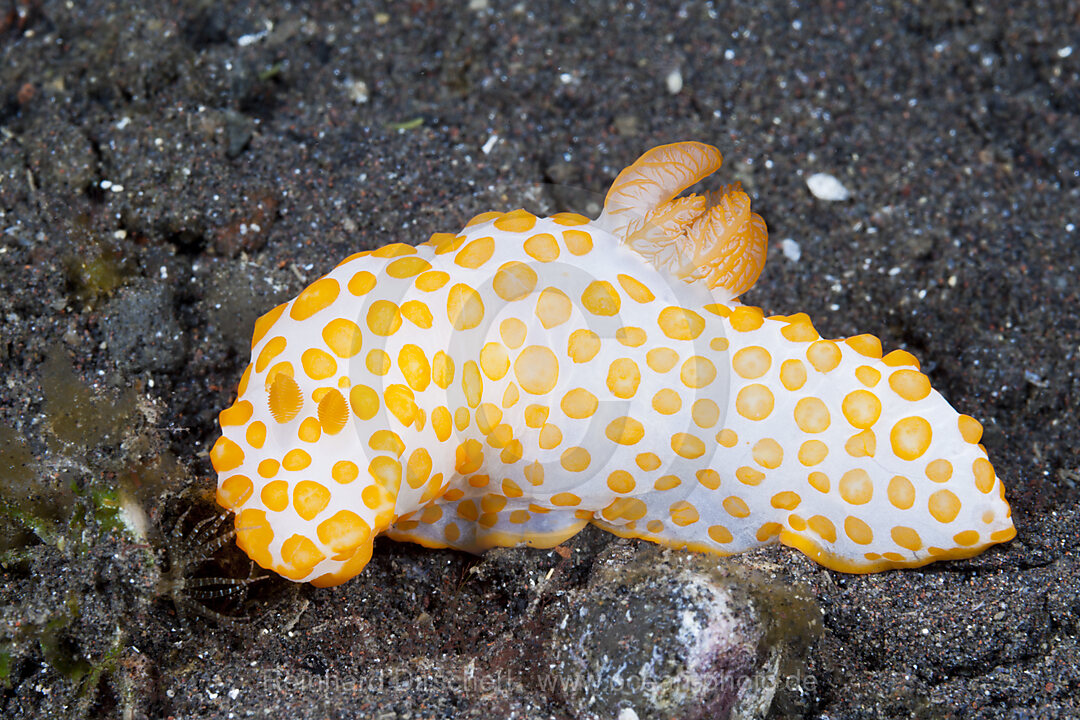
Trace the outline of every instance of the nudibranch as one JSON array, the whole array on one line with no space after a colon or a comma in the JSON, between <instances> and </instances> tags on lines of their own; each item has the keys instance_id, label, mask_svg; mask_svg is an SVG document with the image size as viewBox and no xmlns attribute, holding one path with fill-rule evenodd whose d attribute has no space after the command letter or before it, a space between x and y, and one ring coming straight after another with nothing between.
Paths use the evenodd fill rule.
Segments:
<instances>
[{"instance_id":1,"label":"nudibranch","mask_svg":"<svg viewBox=\"0 0 1080 720\"><path fill-rule=\"evenodd\" d=\"M1016 535L1002 486L981 444L981 423L954 410L932 386L913 355L898 349L883 356L880 341L870 334L835 340L821 338L806 315L770 316L735 299L755 282L764 265L767 229L738 183L703 196L679 194L720 167L721 154L705 143L683 142L651 149L616 177L597 221L568 212L541 219L523 210L480 214L457 233L437 233L422 245L392 244L353 256L257 321L236 402L219 415L223 434L211 451L220 505L234 512L238 544L257 564L293 580L329 587L357 575L370 559L374 536L478 552L493 546L555 546L591 523L618 535L724 555L776 542L796 548L826 567L847 572L872 572L970 556Z\"/></svg>"}]
</instances>

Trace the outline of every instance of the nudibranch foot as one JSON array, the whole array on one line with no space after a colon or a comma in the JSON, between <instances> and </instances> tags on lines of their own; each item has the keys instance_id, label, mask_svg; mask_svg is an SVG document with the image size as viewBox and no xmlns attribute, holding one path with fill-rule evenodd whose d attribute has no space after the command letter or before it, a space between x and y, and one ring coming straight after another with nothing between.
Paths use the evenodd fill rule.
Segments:
<instances>
[{"instance_id":1,"label":"nudibranch foot","mask_svg":"<svg viewBox=\"0 0 1080 720\"><path fill-rule=\"evenodd\" d=\"M615 534L724 555L777 542L795 547L824 566L849 572L868 572L972 555L1015 534L1003 488L982 448L980 423L955 411L932 387L913 357L900 350L883 356L876 337L823 340L804 314L770 317L735 300L761 274L768 230L737 183L703 196L678 194L720 166L720 152L702 143L678 143L651 150L617 177L598 221L567 212L541 219L523 210L477 215L459 233L438 233L418 246L399 243L351 256L291 300L258 319L236 402L219 415L223 433L212 450L220 505L234 512L237 543L258 564L293 580L333 586L358 574L370 559L375 535L476 552L495 546L560 544L590 522Z\"/></svg>"},{"instance_id":2,"label":"nudibranch foot","mask_svg":"<svg viewBox=\"0 0 1080 720\"><path fill-rule=\"evenodd\" d=\"M386 533L391 539L414 542L431 548L451 548L473 553L480 553L493 547L512 547L521 545L539 548L550 548L559 545L575 535L589 523L590 518L579 517L577 512L535 506L531 509L519 509L504 513L489 512L474 516L472 508L480 506L484 501L463 500L456 503L438 503L428 507L440 507L441 516L438 520L426 522L420 519L421 513L399 519Z\"/></svg>"}]
</instances>

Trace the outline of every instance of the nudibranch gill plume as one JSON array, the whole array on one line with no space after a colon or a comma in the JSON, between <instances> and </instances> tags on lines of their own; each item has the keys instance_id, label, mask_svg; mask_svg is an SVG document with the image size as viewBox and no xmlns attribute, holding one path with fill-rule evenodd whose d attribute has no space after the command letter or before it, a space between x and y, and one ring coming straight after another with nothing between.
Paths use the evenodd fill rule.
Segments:
<instances>
[{"instance_id":1,"label":"nudibranch gill plume","mask_svg":"<svg viewBox=\"0 0 1080 720\"><path fill-rule=\"evenodd\" d=\"M591 523L618 535L723 555L777 542L796 548L827 568L858 574L971 556L1016 535L1002 486L981 444L981 423L955 411L931 385L914 356L899 349L886 354L875 336L822 339L805 314L769 317L735 299L754 284L764 265L767 229L738 183L704 195L679 194L720 167L722 155L709 144L682 142L651 149L616 177L598 220L566 212L541 219L521 209L480 214L457 233L437 233L420 245L397 243L354 255L258 320L235 403L220 414L222 434L211 451L221 505L234 513L238 543L257 564L293 580L331 587L357 575L370 559L375 535L476 552L495 546L555 546Z\"/></svg>"}]
</instances>

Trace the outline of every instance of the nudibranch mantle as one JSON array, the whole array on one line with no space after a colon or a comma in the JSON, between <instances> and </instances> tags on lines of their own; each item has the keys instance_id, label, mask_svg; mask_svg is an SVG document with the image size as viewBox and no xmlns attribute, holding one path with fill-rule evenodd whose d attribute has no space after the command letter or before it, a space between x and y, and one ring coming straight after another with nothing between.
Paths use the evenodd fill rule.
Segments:
<instances>
[{"instance_id":1,"label":"nudibranch mantle","mask_svg":"<svg viewBox=\"0 0 1080 720\"><path fill-rule=\"evenodd\" d=\"M622 536L724 555L780 541L827 567L848 572L870 572L974 555L1015 535L1003 487L980 444L981 424L955 411L933 388L914 357L899 349L884 356L876 337L823 340L804 314L771 317L734 299L754 283L764 264L767 231L738 184L704 196L678 194L721 166L720 152L708 145L687 142L653 148L616 178L598 220L566 213L540 219L523 210L477 215L458 233L437 233L422 245L394 244L351 256L290 301L259 318L236 402L219 415L223 434L211 451L221 505L234 512L238 544L261 566L296 581L332 586L359 574L370 558L375 535L477 552L493 546L555 546L591 523Z\"/></svg>"}]
</instances>

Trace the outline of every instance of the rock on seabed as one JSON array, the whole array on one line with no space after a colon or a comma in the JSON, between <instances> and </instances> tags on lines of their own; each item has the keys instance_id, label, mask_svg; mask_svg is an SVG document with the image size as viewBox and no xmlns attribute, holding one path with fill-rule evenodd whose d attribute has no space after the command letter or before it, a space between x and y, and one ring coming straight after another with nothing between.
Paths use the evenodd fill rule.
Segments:
<instances>
[{"instance_id":1,"label":"rock on seabed","mask_svg":"<svg viewBox=\"0 0 1080 720\"><path fill-rule=\"evenodd\" d=\"M620 718L634 715L642 720L751 717L770 708L777 689L784 651L816 633L821 614L813 603L776 602L780 598L791 601L791 588L777 586L760 574L721 559L644 547L631 556L626 547L615 547L601 562L589 586L567 596L564 619L556 625L547 648L550 666L558 681L555 686L568 710L582 718Z\"/></svg>"}]
</instances>

